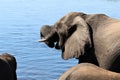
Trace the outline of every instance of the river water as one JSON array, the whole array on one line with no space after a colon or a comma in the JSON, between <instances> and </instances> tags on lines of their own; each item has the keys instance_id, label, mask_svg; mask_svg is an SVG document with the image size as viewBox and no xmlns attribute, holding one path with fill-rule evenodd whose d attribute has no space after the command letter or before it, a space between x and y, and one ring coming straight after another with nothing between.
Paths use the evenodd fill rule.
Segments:
<instances>
[{"instance_id":1,"label":"river water","mask_svg":"<svg viewBox=\"0 0 120 80\"><path fill-rule=\"evenodd\" d=\"M18 80L55 80L66 70L72 66L76 65L77 64L77 60L75 59L71 59L66 61L62 59L61 58L61 51L49 48L43 43L38 43L39 37L40 39L39 32L41 25L46 25L44 24L52 25L64 15L68 13L69 12L78 11L86 13L94 13L92 14L99 13L103 13L108 15L114 18L116 18L120 19L120 1L118 0L91 0L93 1L87 0L0 0L0 54L6 52L11 54L15 56L17 60L18 67L17 68L17 74Z\"/></svg>"}]
</instances>

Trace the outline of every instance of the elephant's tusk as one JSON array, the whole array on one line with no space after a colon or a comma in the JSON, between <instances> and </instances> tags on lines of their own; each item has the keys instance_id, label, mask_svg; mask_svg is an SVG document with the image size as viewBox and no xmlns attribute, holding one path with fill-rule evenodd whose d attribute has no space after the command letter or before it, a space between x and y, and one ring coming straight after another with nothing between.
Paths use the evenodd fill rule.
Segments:
<instances>
[{"instance_id":1,"label":"elephant's tusk","mask_svg":"<svg viewBox=\"0 0 120 80\"><path fill-rule=\"evenodd\" d=\"M47 39L44 38L38 41L39 42L45 42Z\"/></svg>"}]
</instances>

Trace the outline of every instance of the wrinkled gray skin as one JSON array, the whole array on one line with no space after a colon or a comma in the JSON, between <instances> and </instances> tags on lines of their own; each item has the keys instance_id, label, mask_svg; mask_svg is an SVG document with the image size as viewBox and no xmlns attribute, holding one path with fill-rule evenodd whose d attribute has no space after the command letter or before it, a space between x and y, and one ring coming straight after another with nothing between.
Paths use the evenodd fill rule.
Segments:
<instances>
[{"instance_id":1,"label":"wrinkled gray skin","mask_svg":"<svg viewBox=\"0 0 120 80\"><path fill-rule=\"evenodd\" d=\"M17 80L16 70L17 66L17 65L15 57L7 53L2 53L4 54L0 55L0 80Z\"/></svg>"},{"instance_id":2,"label":"wrinkled gray skin","mask_svg":"<svg viewBox=\"0 0 120 80\"><path fill-rule=\"evenodd\" d=\"M58 79L59 80L120 80L120 74L118 73L107 70L104 69L92 64L88 63L82 63L80 64L79 64L69 69L61 75Z\"/></svg>"},{"instance_id":3,"label":"wrinkled gray skin","mask_svg":"<svg viewBox=\"0 0 120 80\"><path fill-rule=\"evenodd\" d=\"M53 25L52 26L46 25L42 27L40 31L41 36L42 40L41 38L40 42L45 42L50 48L54 47L57 49L63 50L62 51L62 58L66 60L70 58L77 58L79 61L79 63L88 62L88 63L92 63L101 67L105 69L109 69L109 70L117 72L120 72L120 50L120 20L115 19L108 16L104 14L87 14L79 12L71 12L64 16Z\"/></svg>"}]
</instances>

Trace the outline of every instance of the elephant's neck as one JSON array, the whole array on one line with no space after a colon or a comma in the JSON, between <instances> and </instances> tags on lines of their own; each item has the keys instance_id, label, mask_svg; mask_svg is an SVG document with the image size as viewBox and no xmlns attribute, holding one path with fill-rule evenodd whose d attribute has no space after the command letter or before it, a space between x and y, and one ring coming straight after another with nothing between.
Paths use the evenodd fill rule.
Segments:
<instances>
[{"instance_id":1,"label":"elephant's neck","mask_svg":"<svg viewBox=\"0 0 120 80\"><path fill-rule=\"evenodd\" d=\"M109 70L120 73L120 53L115 53L117 54L114 58L113 56L113 61L109 69ZM120 51L119 49L118 51ZM116 56L117 56L117 57L116 58Z\"/></svg>"},{"instance_id":2,"label":"elephant's neck","mask_svg":"<svg viewBox=\"0 0 120 80\"><path fill-rule=\"evenodd\" d=\"M94 48L87 50L84 55L82 55L78 58L79 62L77 63L82 63L86 62L94 64L98 66L99 66L96 56L94 53Z\"/></svg>"}]
</instances>

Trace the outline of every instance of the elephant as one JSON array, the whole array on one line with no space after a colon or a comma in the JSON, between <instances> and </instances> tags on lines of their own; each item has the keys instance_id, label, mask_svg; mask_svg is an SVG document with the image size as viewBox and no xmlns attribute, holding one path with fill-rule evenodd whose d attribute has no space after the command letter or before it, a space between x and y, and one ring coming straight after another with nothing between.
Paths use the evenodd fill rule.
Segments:
<instances>
[{"instance_id":1,"label":"elephant","mask_svg":"<svg viewBox=\"0 0 120 80\"><path fill-rule=\"evenodd\" d=\"M17 68L17 63L15 57L13 55L6 53L4 53L0 55L0 80L17 80L16 70Z\"/></svg>"},{"instance_id":2,"label":"elephant","mask_svg":"<svg viewBox=\"0 0 120 80\"><path fill-rule=\"evenodd\" d=\"M82 63L86 62L94 64L102 68L113 71L118 72L120 72L120 50L120 20L118 19L112 18L104 14L88 14L81 12L70 12L64 16L52 25L43 25L40 30L40 34L41 38L39 41L40 42L45 42L50 48L54 48L61 50L62 54L63 55L61 55L63 59L67 60L71 58L75 58L78 59L78 63Z\"/></svg>"},{"instance_id":3,"label":"elephant","mask_svg":"<svg viewBox=\"0 0 120 80\"><path fill-rule=\"evenodd\" d=\"M115 72L110 71L99 67L93 64L89 63L82 63L80 64L79 64L69 69L61 75L58 79L59 80L120 80L120 74Z\"/></svg>"}]
</instances>

